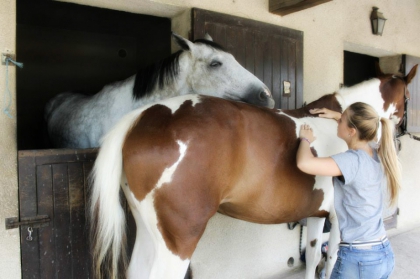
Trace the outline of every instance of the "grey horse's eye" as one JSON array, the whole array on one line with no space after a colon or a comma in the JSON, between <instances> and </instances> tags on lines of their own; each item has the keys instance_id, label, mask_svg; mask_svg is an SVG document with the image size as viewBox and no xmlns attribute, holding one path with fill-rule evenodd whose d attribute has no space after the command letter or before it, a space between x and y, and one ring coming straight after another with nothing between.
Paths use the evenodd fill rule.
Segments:
<instances>
[{"instance_id":1,"label":"grey horse's eye","mask_svg":"<svg viewBox=\"0 0 420 279\"><path fill-rule=\"evenodd\" d=\"M210 67L215 68L219 67L223 64L221 62L217 61L213 61L210 63Z\"/></svg>"}]
</instances>

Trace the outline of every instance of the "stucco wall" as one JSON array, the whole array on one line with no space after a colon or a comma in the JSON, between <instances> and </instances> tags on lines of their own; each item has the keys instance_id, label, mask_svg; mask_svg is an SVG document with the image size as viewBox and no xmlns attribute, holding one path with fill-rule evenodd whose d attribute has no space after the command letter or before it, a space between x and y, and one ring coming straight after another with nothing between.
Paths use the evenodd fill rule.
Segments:
<instances>
[{"instance_id":1,"label":"stucco wall","mask_svg":"<svg viewBox=\"0 0 420 279\"><path fill-rule=\"evenodd\" d=\"M0 278L20 278L20 246L19 230L5 230L4 223L4 218L18 216L17 183L17 175L16 166L17 162L16 139L15 80L15 66L9 66L9 88L13 97L11 109L12 119L7 116L3 112L5 104L5 89L6 67L0 65L0 164L0 262ZM16 17L15 0L0 0L0 53L6 49L15 50L15 45Z\"/></svg>"},{"instance_id":2,"label":"stucco wall","mask_svg":"<svg viewBox=\"0 0 420 279\"><path fill-rule=\"evenodd\" d=\"M414 0L397 1L393 0L335 0L307 10L281 17L268 12L268 0L259 1L251 0L120 0L69 0L69 2L115 9L130 12L148 14L173 18L173 29L185 36L188 34L188 8L195 7L225 13L304 31L304 100L308 102L338 89L343 80L343 49L376 56L392 56L400 54L407 54L420 57L420 36L415 35L420 24L420 1ZM231 274L230 278L238 278L238 271L245 275L240 278L269 277L291 269L287 266L287 259L293 255L297 263L299 233L297 229L289 232L284 225L270 226L262 226L248 223L217 215L211 221L193 259L193 264L210 278L221 278L215 273L219 270L228 270ZM0 166L0 217L17 216L17 204L15 119L10 119L1 113L0 118L1 161ZM400 155L404 175L402 192L400 202L399 230L409 229L420 225L420 213L416 199L420 193L416 176L420 171L420 143L405 137L402 140L403 149ZM19 274L19 242L17 230L7 231L2 227L0 231L0 278L17 278ZM15 49L15 0L0 0L0 52L5 48ZM371 35L369 16L373 6L378 6L387 19L383 37ZM15 89L15 68L10 68L10 89L14 95ZM1 95L3 94L5 66L0 68ZM241 234L239 239L234 232ZM3 106L3 96L0 100Z\"/></svg>"}]
</instances>

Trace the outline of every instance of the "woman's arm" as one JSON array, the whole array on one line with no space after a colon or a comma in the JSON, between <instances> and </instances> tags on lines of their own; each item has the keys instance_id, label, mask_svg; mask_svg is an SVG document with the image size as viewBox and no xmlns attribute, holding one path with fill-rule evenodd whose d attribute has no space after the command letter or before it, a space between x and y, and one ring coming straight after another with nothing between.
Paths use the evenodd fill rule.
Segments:
<instances>
[{"instance_id":1,"label":"woman's arm","mask_svg":"<svg viewBox=\"0 0 420 279\"><path fill-rule=\"evenodd\" d=\"M299 137L300 137L300 143L297 154L297 167L303 172L314 175L334 176L338 176L342 175L341 171L336 163L332 158L328 157L319 158L314 156L311 151L310 147L310 143L315 140L312 130L308 125L305 124L301 126Z\"/></svg>"},{"instance_id":2,"label":"woman's arm","mask_svg":"<svg viewBox=\"0 0 420 279\"><path fill-rule=\"evenodd\" d=\"M311 109L308 111L312 114L318 114L319 117L324 118L335 119L337 122L341 117L341 113L325 108L320 108L322 109L314 108L316 109Z\"/></svg>"}]
</instances>

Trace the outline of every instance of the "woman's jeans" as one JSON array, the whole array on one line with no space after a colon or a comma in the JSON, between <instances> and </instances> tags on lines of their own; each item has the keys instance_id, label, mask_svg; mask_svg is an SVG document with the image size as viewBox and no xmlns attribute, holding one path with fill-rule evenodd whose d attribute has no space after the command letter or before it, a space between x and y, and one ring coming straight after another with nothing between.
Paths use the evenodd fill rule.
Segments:
<instances>
[{"instance_id":1,"label":"woman's jeans","mask_svg":"<svg viewBox=\"0 0 420 279\"><path fill-rule=\"evenodd\" d=\"M389 241L384 242L386 243L372 246L372 249L358 249L353 246L347 247L340 246L338 257L332 272L331 279L384 279L389 278L394 268L394 254Z\"/></svg>"}]
</instances>

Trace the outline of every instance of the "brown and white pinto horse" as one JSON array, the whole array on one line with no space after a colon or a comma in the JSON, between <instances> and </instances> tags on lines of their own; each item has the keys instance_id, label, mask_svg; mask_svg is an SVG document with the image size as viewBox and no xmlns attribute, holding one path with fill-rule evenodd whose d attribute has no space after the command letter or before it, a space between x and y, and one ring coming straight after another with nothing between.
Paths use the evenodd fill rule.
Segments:
<instances>
[{"instance_id":1,"label":"brown and white pinto horse","mask_svg":"<svg viewBox=\"0 0 420 279\"><path fill-rule=\"evenodd\" d=\"M299 143L298 132L301 124L306 123L312 127L317 138L312 144L312 151L319 156L329 156L346 150L346 144L336 136L337 123L333 120L319 118L309 114L308 110L317 107L326 107L341 112L354 102L363 101L373 106L381 116L394 118L398 122L402 119L405 96L409 96L406 87L416 72L416 65L405 78L396 78L390 75L368 81L323 97L300 109L285 111L257 107L242 103L207 96L187 95L161 101L136 110L125 116L105 138L94 166L91 210L94 232L94 263L97 276L103 278L102 272L109 272L109 277L125 276L129 278L184 278L190 259L209 220L217 212L246 221L264 224L292 222L308 217L307 273L305 278L313 278L320 254L321 238L324 218L329 217L332 223L329 245L327 278L335 262L339 239L339 232L333 204L332 177L314 176L303 173L296 167L295 157ZM136 240L128 270L121 264L125 258L125 217L119 198L120 186L123 190L137 224Z\"/></svg>"}]
</instances>

